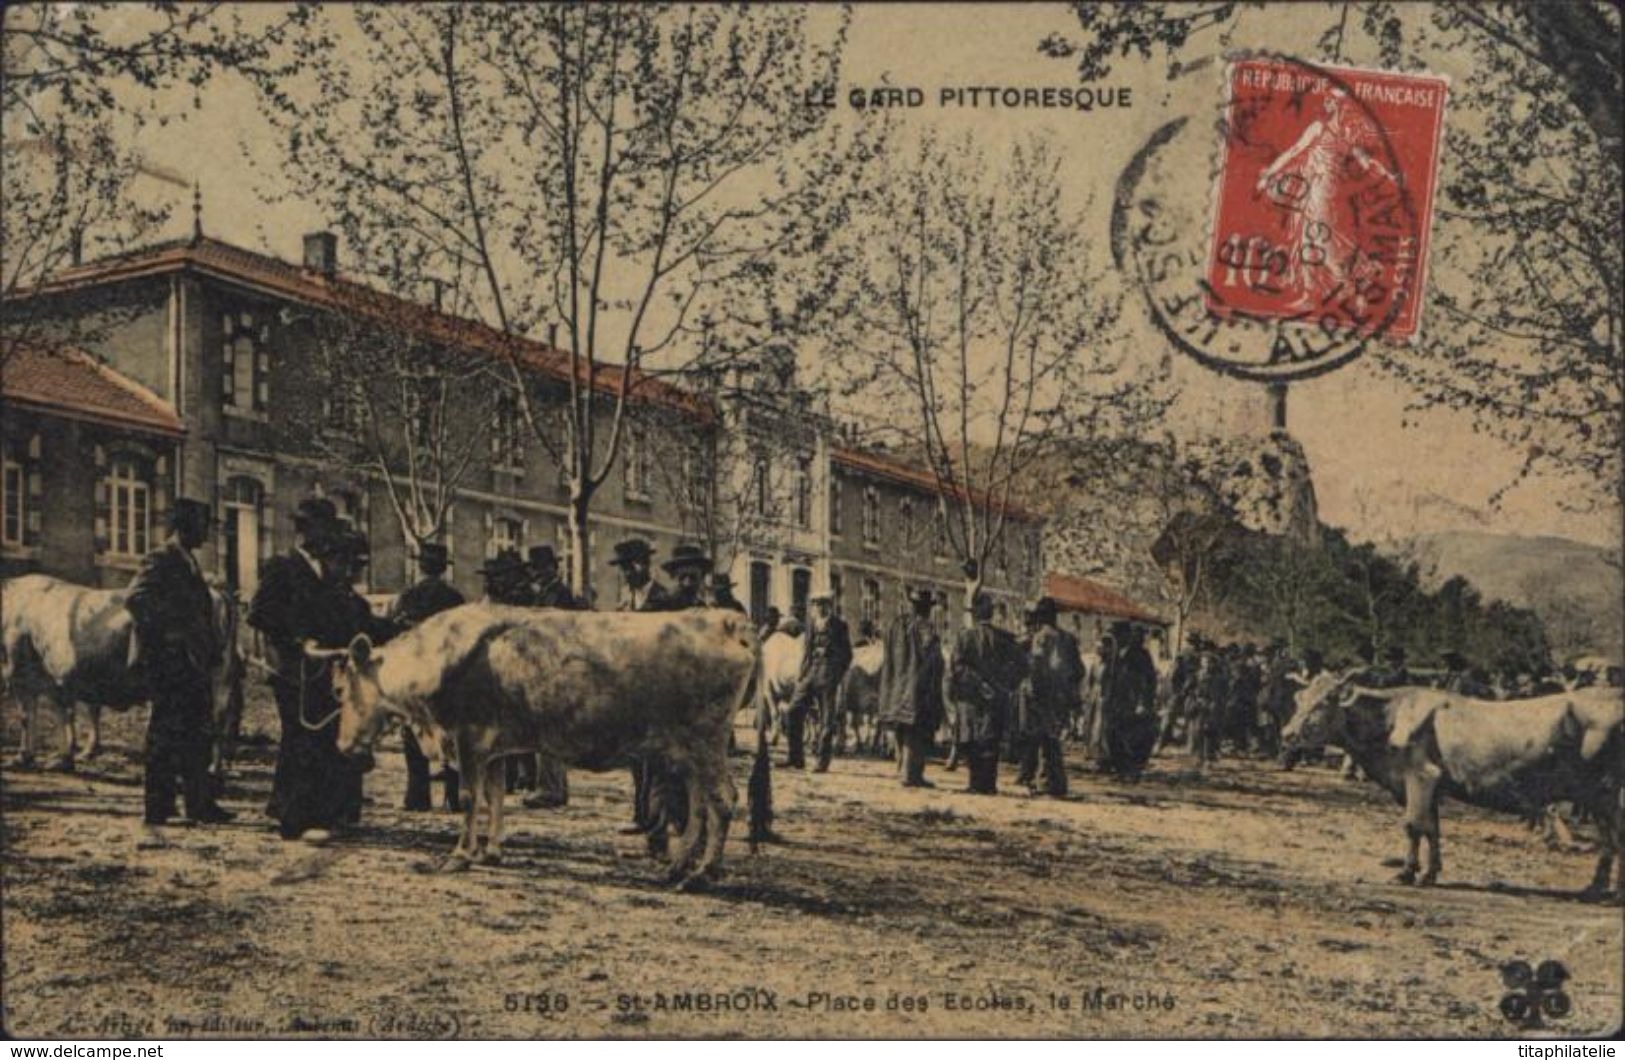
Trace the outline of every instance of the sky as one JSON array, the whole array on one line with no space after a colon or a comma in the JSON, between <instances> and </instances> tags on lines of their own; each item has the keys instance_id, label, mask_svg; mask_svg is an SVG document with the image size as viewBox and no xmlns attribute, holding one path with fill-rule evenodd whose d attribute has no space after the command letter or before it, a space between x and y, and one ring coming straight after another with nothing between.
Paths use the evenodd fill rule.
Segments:
<instances>
[{"instance_id":1,"label":"sky","mask_svg":"<svg viewBox=\"0 0 1625 1060\"><path fill-rule=\"evenodd\" d=\"M1112 189L1124 166L1153 130L1174 116L1191 115L1210 125L1217 112L1216 80L1169 81L1163 60L1123 59L1099 87L1112 90L1116 102L1085 112L941 106L942 90L982 87L1077 87L1072 63L1040 56L1036 45L1050 31L1077 34L1076 21L1064 5L979 6L863 5L855 10L836 118L861 121L847 100L851 89L918 88L924 103L899 115L905 129L969 134L994 159L1026 135L1041 135L1063 152L1071 206L1084 212L1087 231L1105 253ZM1621 531L1618 511L1594 504L1588 483L1547 476L1531 479L1492 499L1516 478L1521 455L1497 441L1467 414L1413 407L1417 396L1364 360L1317 379L1292 387L1288 426L1307 452L1323 520L1375 541L1444 529L1558 535L1617 548ZM229 78L212 81L192 109L189 92L176 98L182 119L144 132L139 145L152 167L201 185L207 234L297 260L303 233L323 227L323 219L304 203L265 204L260 192L277 188L277 154L246 86ZM1183 389L1176 417L1224 432L1253 430L1266 419L1266 397L1259 386L1222 378L1174 354L1176 377ZM1272 10L1271 39L1233 44L1289 48L1294 40L1311 42L1324 23L1324 8L1308 5ZM1121 341L1132 356L1165 360L1168 348L1137 302L1130 301ZM174 235L190 226L190 190L151 180L146 191L175 202ZM1183 195L1208 196L1205 175L1194 174ZM1374 57L1352 56L1354 65L1375 65Z\"/></svg>"}]
</instances>

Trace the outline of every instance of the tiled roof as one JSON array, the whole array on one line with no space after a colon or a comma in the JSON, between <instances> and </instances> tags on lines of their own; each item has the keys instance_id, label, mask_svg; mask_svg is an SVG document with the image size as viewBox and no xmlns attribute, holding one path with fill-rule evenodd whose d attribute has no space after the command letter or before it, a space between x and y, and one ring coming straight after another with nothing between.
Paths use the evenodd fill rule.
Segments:
<instances>
[{"instance_id":1,"label":"tiled roof","mask_svg":"<svg viewBox=\"0 0 1625 1060\"><path fill-rule=\"evenodd\" d=\"M1148 623L1166 624L1164 620L1148 609L1107 586L1079 577L1052 572L1045 575L1044 593L1055 600L1059 610L1066 612L1079 612Z\"/></svg>"},{"instance_id":2,"label":"tiled roof","mask_svg":"<svg viewBox=\"0 0 1625 1060\"><path fill-rule=\"evenodd\" d=\"M358 314L452 347L505 358L509 350L525 364L564 382L571 374L570 354L533 340L509 336L478 321L445 313L340 276L330 277L268 255L205 237L195 240L165 242L64 270L28 292L24 296L63 292L100 284L187 269L252 286L313 306ZM715 416L710 403L700 396L636 370L629 381L635 400L678 410L709 422ZM614 392L619 388L622 366L615 364L596 365L596 387L602 392ZM578 379L585 380L585 364L576 367Z\"/></svg>"},{"instance_id":3,"label":"tiled roof","mask_svg":"<svg viewBox=\"0 0 1625 1060\"><path fill-rule=\"evenodd\" d=\"M15 342L9 346L5 363L0 370L0 397L8 404L35 408L49 413L174 436L184 434L184 428L173 407L149 389L110 368L85 351L69 348L50 348L29 342Z\"/></svg>"},{"instance_id":4,"label":"tiled roof","mask_svg":"<svg viewBox=\"0 0 1625 1060\"><path fill-rule=\"evenodd\" d=\"M932 472L889 456L845 447L835 447L832 451L833 461L846 467L868 473L887 480L917 487L929 493L949 492L940 488L936 477ZM969 497L972 503L979 507L995 504L982 491L967 491L960 487L952 491L954 496L961 498ZM1011 502L1005 506L1010 517L1024 521L1039 521L1043 517Z\"/></svg>"}]
</instances>

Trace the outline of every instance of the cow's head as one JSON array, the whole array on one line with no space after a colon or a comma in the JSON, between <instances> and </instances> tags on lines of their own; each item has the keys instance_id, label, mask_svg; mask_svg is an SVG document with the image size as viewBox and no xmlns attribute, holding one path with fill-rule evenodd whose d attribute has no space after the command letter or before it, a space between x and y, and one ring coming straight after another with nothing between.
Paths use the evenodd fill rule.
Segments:
<instances>
[{"instance_id":1,"label":"cow's head","mask_svg":"<svg viewBox=\"0 0 1625 1060\"><path fill-rule=\"evenodd\" d=\"M1344 725L1344 712L1355 688L1352 677L1329 671L1318 674L1295 695L1295 713L1281 732L1282 764L1289 768L1305 755L1340 741Z\"/></svg>"},{"instance_id":2,"label":"cow's head","mask_svg":"<svg viewBox=\"0 0 1625 1060\"><path fill-rule=\"evenodd\" d=\"M389 717L378 682L379 659L374 655L372 641L363 634L355 637L348 648L336 657L332 672L334 692L339 708L338 751L348 754L360 754L368 749Z\"/></svg>"}]
</instances>

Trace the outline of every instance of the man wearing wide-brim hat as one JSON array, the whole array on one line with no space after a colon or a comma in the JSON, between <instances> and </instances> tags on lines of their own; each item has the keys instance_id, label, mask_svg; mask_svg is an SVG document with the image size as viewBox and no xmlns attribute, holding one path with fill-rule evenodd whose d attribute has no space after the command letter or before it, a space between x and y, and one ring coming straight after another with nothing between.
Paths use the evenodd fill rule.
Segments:
<instances>
[{"instance_id":1,"label":"man wearing wide-brim hat","mask_svg":"<svg viewBox=\"0 0 1625 1060\"><path fill-rule=\"evenodd\" d=\"M671 557L660 566L677 583L670 604L671 609L684 609L709 605L704 594L704 587L713 567L713 562L701 547L691 544L679 544L674 549Z\"/></svg>"},{"instance_id":2,"label":"man wearing wide-brim hat","mask_svg":"<svg viewBox=\"0 0 1625 1060\"><path fill-rule=\"evenodd\" d=\"M1041 597L1030 610L1032 633L1028 648L1028 674L1019 696L1018 731L1023 748L1019 781L1036 795L1036 781L1042 770L1044 794L1056 797L1067 795L1067 781L1063 763L1060 736L1079 706L1084 672L1076 639L1057 625L1058 609L1052 597Z\"/></svg>"},{"instance_id":3,"label":"man wearing wide-brim hat","mask_svg":"<svg viewBox=\"0 0 1625 1060\"><path fill-rule=\"evenodd\" d=\"M212 597L193 552L206 541L212 521L211 509L203 502L179 497L170 512L170 533L164 545L145 557L129 588L125 605L135 622L135 664L145 675L152 697L144 764L145 823L162 826L174 815L177 779L188 819L202 823L224 823L234 816L217 805L210 790L208 771L212 738L212 676L225 648L216 630Z\"/></svg>"},{"instance_id":4,"label":"man wearing wide-brim hat","mask_svg":"<svg viewBox=\"0 0 1625 1060\"><path fill-rule=\"evenodd\" d=\"M613 547L614 554L609 564L618 568L623 582L617 609L621 611L661 611L670 609L669 593L665 586L652 577L651 564L654 551L649 542L641 538L631 538L616 543Z\"/></svg>"},{"instance_id":5,"label":"man wearing wide-brim hat","mask_svg":"<svg viewBox=\"0 0 1625 1060\"><path fill-rule=\"evenodd\" d=\"M274 669L269 681L277 702L281 731L276 770L268 813L278 820L282 838L322 844L347 822L359 797L358 765L337 750L337 706L329 673L330 661L307 658L303 647L310 642L320 649L343 649L362 628L352 601L353 591L329 570L331 545L343 531L331 502L318 496L302 499L293 515L297 541L288 553L268 559L248 616L248 625L262 633Z\"/></svg>"},{"instance_id":6,"label":"man wearing wide-brim hat","mask_svg":"<svg viewBox=\"0 0 1625 1060\"><path fill-rule=\"evenodd\" d=\"M558 559L552 546L544 544L530 547L527 552L526 564L530 587L531 606L547 609L580 610L581 604L562 578Z\"/></svg>"},{"instance_id":7,"label":"man wearing wide-brim hat","mask_svg":"<svg viewBox=\"0 0 1625 1060\"><path fill-rule=\"evenodd\" d=\"M532 602L525 563L515 549L507 548L500 550L476 571L484 579L487 599L494 603L516 606L527 606Z\"/></svg>"}]
</instances>

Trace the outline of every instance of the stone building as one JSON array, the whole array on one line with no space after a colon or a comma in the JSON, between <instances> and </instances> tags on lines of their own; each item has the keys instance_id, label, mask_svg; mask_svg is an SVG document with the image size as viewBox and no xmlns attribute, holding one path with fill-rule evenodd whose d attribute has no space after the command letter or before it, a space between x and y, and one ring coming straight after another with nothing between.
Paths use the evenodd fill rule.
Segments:
<instances>
[{"instance_id":1,"label":"stone building","mask_svg":"<svg viewBox=\"0 0 1625 1060\"><path fill-rule=\"evenodd\" d=\"M519 357L544 408L567 392L569 359L547 343L512 339L483 325L344 278L332 234L312 233L298 265L197 234L67 269L7 307L84 346L6 366L6 573L40 569L84 582L120 585L135 556L158 539L161 515L175 494L205 499L214 506L220 531L200 557L208 573L245 596L254 590L263 559L289 545L290 515L299 497L325 494L372 542L371 592L395 592L413 575L411 549L385 482L361 460L335 460L332 436L347 429L346 411L320 354L323 319L397 335L464 358ZM619 584L608 562L613 541L638 534L666 555L679 541L701 541L734 576L740 597L758 614L772 604L787 613L816 591L833 590L849 615L880 621L898 608L905 585L931 585L952 601L960 573L933 543L939 506L932 476L895 459L838 444L835 426L794 386L793 353L779 350L765 358L753 384L689 388L638 378L617 465L592 500L588 535L596 606L612 607ZM480 409L449 408L439 414L489 421L488 438L459 482L444 539L453 553L452 578L465 593L479 593L477 569L497 549L547 543L568 556L568 487L494 380ZM1042 521L1014 512L1004 552L986 580L1010 618L1040 589Z\"/></svg>"}]
</instances>

